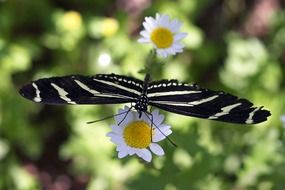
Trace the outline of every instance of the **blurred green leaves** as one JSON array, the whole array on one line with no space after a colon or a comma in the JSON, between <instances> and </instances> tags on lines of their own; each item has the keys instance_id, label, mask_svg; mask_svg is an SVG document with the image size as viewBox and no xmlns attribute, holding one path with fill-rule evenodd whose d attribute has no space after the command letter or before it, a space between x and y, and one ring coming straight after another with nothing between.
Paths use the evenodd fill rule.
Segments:
<instances>
[{"instance_id":1,"label":"blurred green leaves","mask_svg":"<svg viewBox=\"0 0 285 190\"><path fill-rule=\"evenodd\" d=\"M281 5L268 24L268 30L263 36L245 35L242 31L245 15L250 15L254 8L241 1L234 2L243 4L235 13L224 2L214 1L155 1L143 12L136 14L126 9L120 9L116 4L127 2L134 10L137 5L131 6L136 1L56 1L14 1L0 1L0 162L0 189L42 189L62 184L55 180L62 176L68 179L68 185L76 189L164 189L169 190L182 189L283 189L285 174L284 128L279 117L285 114L284 63L285 28L284 9ZM106 117L116 112L122 105L106 106L71 106L61 107L40 105L29 102L20 97L17 90L27 82L41 77L74 74L93 75L99 73L115 73L133 76L143 79L143 75L137 72L142 70L151 47L136 43L143 15L152 16L157 12L167 13L183 21L183 30L189 34L184 42L186 48L183 53L165 60L156 60L160 63L154 70L153 79L171 78L197 83L202 86L217 90L228 90L237 95L248 98L257 105L263 105L273 113L268 122L255 126L236 125L204 120L166 113L166 122L173 126L174 133L169 137L177 143L179 148L174 148L166 141L161 144L167 153L163 158L155 157L152 165L146 165L135 157L119 160L113 145L105 135L110 130L109 126L113 123L112 119L89 125L85 122ZM44 181L43 174L51 181Z\"/></svg>"},{"instance_id":2,"label":"blurred green leaves","mask_svg":"<svg viewBox=\"0 0 285 190\"><path fill-rule=\"evenodd\" d=\"M253 38L251 39L242 39L238 37L229 37L228 50L228 56L226 60L224 70L221 71L220 76L224 84L231 88L232 87L237 89L241 89L248 88L249 83L251 78L255 78L255 76L264 70L265 65L268 60L268 53L265 49L262 43L258 40Z\"/></svg>"},{"instance_id":3,"label":"blurred green leaves","mask_svg":"<svg viewBox=\"0 0 285 190\"><path fill-rule=\"evenodd\" d=\"M54 28L48 33L44 35L43 40L44 45L49 48L54 49L62 49L68 51L70 51L74 49L78 44L80 40L83 36L85 31L84 32L83 22L80 13L79 13L75 11L71 11L65 12L58 10L53 13L52 18L54 24Z\"/></svg>"}]
</instances>

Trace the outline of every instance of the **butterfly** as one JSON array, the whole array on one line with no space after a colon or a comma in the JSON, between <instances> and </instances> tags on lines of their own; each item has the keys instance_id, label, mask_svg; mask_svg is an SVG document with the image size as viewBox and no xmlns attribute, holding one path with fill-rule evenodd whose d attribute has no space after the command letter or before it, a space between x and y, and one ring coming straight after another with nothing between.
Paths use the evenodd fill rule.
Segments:
<instances>
[{"instance_id":1,"label":"butterfly","mask_svg":"<svg viewBox=\"0 0 285 190\"><path fill-rule=\"evenodd\" d=\"M265 121L271 115L270 112L262 107L254 107L250 101L221 91L215 91L202 88L195 84L182 83L174 79L170 80L151 81L150 77L147 73L143 81L132 77L114 74L98 74L94 76L88 76L74 75L57 77L45 78L40 79L23 86L19 92L22 96L35 102L46 104L111 104L132 103L134 108L138 113L147 112L149 106L153 106L173 113L200 118L240 124L253 124Z\"/></svg>"}]
</instances>

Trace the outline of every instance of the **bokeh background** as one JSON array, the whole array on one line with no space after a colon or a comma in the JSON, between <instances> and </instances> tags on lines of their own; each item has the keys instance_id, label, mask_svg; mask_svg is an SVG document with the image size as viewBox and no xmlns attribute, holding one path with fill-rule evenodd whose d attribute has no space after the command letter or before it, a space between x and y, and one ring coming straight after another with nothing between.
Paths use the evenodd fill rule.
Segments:
<instances>
[{"instance_id":1,"label":"bokeh background","mask_svg":"<svg viewBox=\"0 0 285 190\"><path fill-rule=\"evenodd\" d=\"M285 120L282 124L281 116L285 113L285 3L281 0L179 0L175 1L153 0L68 0L0 0L0 190L22 190L45 189L51 190L84 189L94 190L155 189L175 190L184 189L212 190L229 189L235 190L254 189L264 190L285 188ZM114 146L105 135L114 121L111 119L90 125L85 123L116 113L123 105L94 106L52 106L37 104L26 100L18 94L18 89L27 82L43 77L74 74L93 75L99 73L114 73L128 75L143 79L144 75L139 72L143 68L151 46L137 43L144 16L154 16L156 12L169 14L173 18L179 18L183 23L182 31L187 32L188 36L183 42L186 47L183 53L165 60L155 66L152 79L173 78L198 84L203 87L218 90L223 90L249 99L259 106L263 105L273 113L267 122L251 126L230 124L187 117L163 112L166 116L165 122L173 126L172 140L178 144L177 149L165 141L161 143L167 154L163 157L154 157L152 164L146 164L133 157L118 159Z\"/></svg>"}]
</instances>

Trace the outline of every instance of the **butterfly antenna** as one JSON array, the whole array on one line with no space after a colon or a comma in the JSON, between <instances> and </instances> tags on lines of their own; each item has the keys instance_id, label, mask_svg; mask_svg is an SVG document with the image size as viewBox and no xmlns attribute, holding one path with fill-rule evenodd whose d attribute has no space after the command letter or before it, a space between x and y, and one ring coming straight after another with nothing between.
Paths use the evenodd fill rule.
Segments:
<instances>
[{"instance_id":1,"label":"butterfly antenna","mask_svg":"<svg viewBox=\"0 0 285 190\"><path fill-rule=\"evenodd\" d=\"M153 119L148 116L151 115L152 117L152 114L148 112L145 112L147 117L151 122L151 127L153 125L157 128L155 129L158 129L163 136L175 147L178 147L176 143L163 133L159 127L154 123L153 123Z\"/></svg>"},{"instance_id":2,"label":"butterfly antenna","mask_svg":"<svg viewBox=\"0 0 285 190\"><path fill-rule=\"evenodd\" d=\"M116 114L105 117L97 120L87 122L85 123L90 124L102 121L109 119L115 116L121 115L126 113L129 112L130 108L129 110Z\"/></svg>"}]
</instances>

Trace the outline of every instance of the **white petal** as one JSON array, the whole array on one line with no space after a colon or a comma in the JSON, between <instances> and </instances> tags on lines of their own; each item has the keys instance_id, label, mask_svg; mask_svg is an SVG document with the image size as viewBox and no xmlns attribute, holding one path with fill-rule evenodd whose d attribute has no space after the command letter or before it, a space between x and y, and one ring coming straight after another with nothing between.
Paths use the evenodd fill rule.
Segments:
<instances>
[{"instance_id":1,"label":"white petal","mask_svg":"<svg viewBox=\"0 0 285 190\"><path fill-rule=\"evenodd\" d=\"M135 155L133 154L137 153L137 149L136 148L128 147L128 151L129 155Z\"/></svg>"},{"instance_id":2,"label":"white petal","mask_svg":"<svg viewBox=\"0 0 285 190\"><path fill-rule=\"evenodd\" d=\"M158 56L162 56L162 51L158 51L160 50L158 49L157 48L156 53Z\"/></svg>"},{"instance_id":3,"label":"white petal","mask_svg":"<svg viewBox=\"0 0 285 190\"><path fill-rule=\"evenodd\" d=\"M170 136L168 135L172 134L172 130L170 129L166 130L164 130L163 133L165 136Z\"/></svg>"},{"instance_id":4,"label":"white petal","mask_svg":"<svg viewBox=\"0 0 285 190\"><path fill-rule=\"evenodd\" d=\"M143 112L140 119L141 120L145 121L146 123L150 123L151 119L151 116L146 114L146 113ZM148 117L149 117L149 118L148 119Z\"/></svg>"},{"instance_id":5,"label":"white petal","mask_svg":"<svg viewBox=\"0 0 285 190\"><path fill-rule=\"evenodd\" d=\"M133 118L132 119L136 121L139 120L140 120L139 115L137 111L133 111L132 114L133 114Z\"/></svg>"},{"instance_id":6,"label":"white petal","mask_svg":"<svg viewBox=\"0 0 285 190\"><path fill-rule=\"evenodd\" d=\"M176 26L177 28L177 23L180 22L176 19L172 20L170 23L170 27L174 29Z\"/></svg>"},{"instance_id":7,"label":"white petal","mask_svg":"<svg viewBox=\"0 0 285 190\"><path fill-rule=\"evenodd\" d=\"M157 49L157 53L158 55L163 57L166 58L168 56L166 51L162 49Z\"/></svg>"},{"instance_id":8,"label":"white petal","mask_svg":"<svg viewBox=\"0 0 285 190\"><path fill-rule=\"evenodd\" d=\"M149 145L151 151L155 154L159 156L160 156L164 155L164 151L160 145L155 143L151 143L150 146Z\"/></svg>"},{"instance_id":9,"label":"white petal","mask_svg":"<svg viewBox=\"0 0 285 190\"><path fill-rule=\"evenodd\" d=\"M156 26L152 23L150 22L145 22L149 30L146 31L151 31L149 32L153 31L153 28L154 30Z\"/></svg>"},{"instance_id":10,"label":"white petal","mask_svg":"<svg viewBox=\"0 0 285 190\"><path fill-rule=\"evenodd\" d=\"M158 132L156 133L155 133L152 139L152 142L158 142L166 138L167 137L159 132Z\"/></svg>"},{"instance_id":11,"label":"white petal","mask_svg":"<svg viewBox=\"0 0 285 190\"><path fill-rule=\"evenodd\" d=\"M115 134L113 132L109 132L105 135L108 137L111 137Z\"/></svg>"},{"instance_id":12,"label":"white petal","mask_svg":"<svg viewBox=\"0 0 285 190\"><path fill-rule=\"evenodd\" d=\"M119 151L126 151L128 154L129 150L129 146L127 146L124 142L122 143L117 145L116 150Z\"/></svg>"},{"instance_id":13,"label":"white petal","mask_svg":"<svg viewBox=\"0 0 285 190\"><path fill-rule=\"evenodd\" d=\"M119 135L113 132L110 132L106 134L106 136L112 138L110 140L115 143L114 140L114 139L121 138L121 135Z\"/></svg>"},{"instance_id":14,"label":"white petal","mask_svg":"<svg viewBox=\"0 0 285 190\"><path fill-rule=\"evenodd\" d=\"M150 43L151 42L150 39L144 38L139 38L138 41L140 43Z\"/></svg>"},{"instance_id":15,"label":"white petal","mask_svg":"<svg viewBox=\"0 0 285 190\"><path fill-rule=\"evenodd\" d=\"M166 138L166 136L168 136L173 132L170 130L163 132L163 134L158 130L155 129L155 132L153 137L152 142L158 142Z\"/></svg>"},{"instance_id":16,"label":"white petal","mask_svg":"<svg viewBox=\"0 0 285 190\"><path fill-rule=\"evenodd\" d=\"M169 27L169 21L170 23L169 19L170 19L168 15L162 15L160 21L159 25L167 28Z\"/></svg>"},{"instance_id":17,"label":"white petal","mask_svg":"<svg viewBox=\"0 0 285 190\"><path fill-rule=\"evenodd\" d=\"M137 153L137 155L143 159L148 162L150 162L152 158L151 152L149 150L145 149L140 149Z\"/></svg>"},{"instance_id":18,"label":"white petal","mask_svg":"<svg viewBox=\"0 0 285 190\"><path fill-rule=\"evenodd\" d=\"M162 52L162 57L165 58L169 57L168 56L167 52L165 51Z\"/></svg>"},{"instance_id":19,"label":"white petal","mask_svg":"<svg viewBox=\"0 0 285 190\"><path fill-rule=\"evenodd\" d=\"M133 121L132 113L131 109L128 113L127 111L129 110L126 110L125 113L122 114L123 117L119 118L122 119L117 121L119 123L117 123L119 127L122 127L122 132L126 126L132 121Z\"/></svg>"},{"instance_id":20,"label":"white petal","mask_svg":"<svg viewBox=\"0 0 285 190\"><path fill-rule=\"evenodd\" d=\"M111 137L110 141L114 143L120 145L121 143L122 145L124 141L122 137L122 136L115 136Z\"/></svg>"},{"instance_id":21,"label":"white petal","mask_svg":"<svg viewBox=\"0 0 285 190\"><path fill-rule=\"evenodd\" d=\"M187 33L179 33L174 36L174 40L175 42L180 40L186 37L187 35Z\"/></svg>"},{"instance_id":22,"label":"white petal","mask_svg":"<svg viewBox=\"0 0 285 190\"><path fill-rule=\"evenodd\" d=\"M173 46L176 50L179 49L185 48L184 47L182 44L178 43L174 43Z\"/></svg>"},{"instance_id":23,"label":"white petal","mask_svg":"<svg viewBox=\"0 0 285 190\"><path fill-rule=\"evenodd\" d=\"M168 54L175 55L176 54L175 50L172 48L168 48L165 50Z\"/></svg>"},{"instance_id":24,"label":"white petal","mask_svg":"<svg viewBox=\"0 0 285 190\"><path fill-rule=\"evenodd\" d=\"M145 23L144 27L147 29L145 30L149 32L153 31L154 27L152 23L145 21L147 22L143 22Z\"/></svg>"},{"instance_id":25,"label":"white petal","mask_svg":"<svg viewBox=\"0 0 285 190\"><path fill-rule=\"evenodd\" d=\"M140 32L140 36L141 34L144 38L149 39L150 38L150 34L146 31L144 30Z\"/></svg>"},{"instance_id":26,"label":"white petal","mask_svg":"<svg viewBox=\"0 0 285 190\"><path fill-rule=\"evenodd\" d=\"M177 53L179 53L183 52L183 49L175 49L176 54Z\"/></svg>"},{"instance_id":27,"label":"white petal","mask_svg":"<svg viewBox=\"0 0 285 190\"><path fill-rule=\"evenodd\" d=\"M168 131L171 127L170 125L162 124L160 125L159 126L159 130L157 131L161 130L160 131L164 133L164 132Z\"/></svg>"},{"instance_id":28,"label":"white petal","mask_svg":"<svg viewBox=\"0 0 285 190\"><path fill-rule=\"evenodd\" d=\"M113 138L119 135L113 132L110 132L105 135L108 137L109 137Z\"/></svg>"},{"instance_id":29,"label":"white petal","mask_svg":"<svg viewBox=\"0 0 285 190\"><path fill-rule=\"evenodd\" d=\"M122 128L116 125L112 125L111 128L112 128L112 132L113 132L117 134L122 134L123 131Z\"/></svg>"},{"instance_id":30,"label":"white petal","mask_svg":"<svg viewBox=\"0 0 285 190\"><path fill-rule=\"evenodd\" d=\"M160 115L159 112L159 110L157 109L154 110L150 113L154 116L152 117L156 117Z\"/></svg>"},{"instance_id":31,"label":"white petal","mask_svg":"<svg viewBox=\"0 0 285 190\"><path fill-rule=\"evenodd\" d=\"M173 33L174 33L178 32L180 28L182 25L182 23L180 22L176 19L172 21L170 25L170 28Z\"/></svg>"},{"instance_id":32,"label":"white petal","mask_svg":"<svg viewBox=\"0 0 285 190\"><path fill-rule=\"evenodd\" d=\"M118 158L122 158L128 155L128 152L124 150L120 151L118 154Z\"/></svg>"},{"instance_id":33,"label":"white petal","mask_svg":"<svg viewBox=\"0 0 285 190\"><path fill-rule=\"evenodd\" d=\"M145 20L149 25L151 29L155 29L153 28L157 27L156 21L151 17L146 17Z\"/></svg>"},{"instance_id":34,"label":"white petal","mask_svg":"<svg viewBox=\"0 0 285 190\"><path fill-rule=\"evenodd\" d=\"M143 22L143 25L146 31L150 33L152 32L152 30L151 26L148 26L150 25L146 22Z\"/></svg>"},{"instance_id":35,"label":"white petal","mask_svg":"<svg viewBox=\"0 0 285 190\"><path fill-rule=\"evenodd\" d=\"M121 145L117 145L116 150L117 151L119 152L120 151L126 150L127 147L125 145L119 144Z\"/></svg>"},{"instance_id":36,"label":"white petal","mask_svg":"<svg viewBox=\"0 0 285 190\"><path fill-rule=\"evenodd\" d=\"M115 116L115 120L117 124L123 120L126 114L129 109L129 107L125 106L124 109L119 109L119 110L118 114L120 114Z\"/></svg>"},{"instance_id":37,"label":"white petal","mask_svg":"<svg viewBox=\"0 0 285 190\"><path fill-rule=\"evenodd\" d=\"M159 126L163 121L165 117L163 116L165 115L159 114L159 110L157 109L156 109L152 112L153 118L153 123L157 126Z\"/></svg>"}]
</instances>

